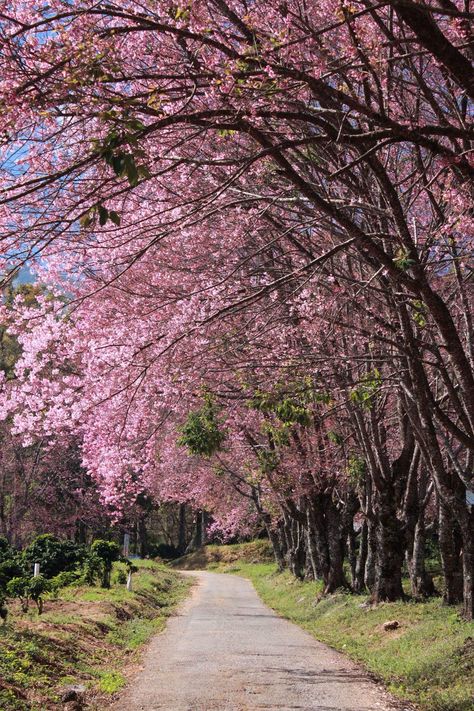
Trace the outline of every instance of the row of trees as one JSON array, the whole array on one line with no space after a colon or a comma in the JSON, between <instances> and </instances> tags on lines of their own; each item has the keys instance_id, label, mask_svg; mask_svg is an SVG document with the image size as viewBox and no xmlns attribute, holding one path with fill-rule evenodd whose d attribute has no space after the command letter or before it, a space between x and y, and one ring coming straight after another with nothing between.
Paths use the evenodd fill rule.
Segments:
<instances>
[{"instance_id":1,"label":"row of trees","mask_svg":"<svg viewBox=\"0 0 474 711\"><path fill-rule=\"evenodd\" d=\"M97 483L108 506L118 511L139 494L189 503L213 513L213 527L234 536L264 522L280 564L323 578L328 591L347 583L342 560L348 555L354 589L368 588L376 601L402 597L401 570L406 559L414 596L430 594L434 586L424 566L426 527L439 535L446 601L462 602L466 617L474 616L474 514L467 498L473 485L474 411L474 366L472 304L472 40L469 2L390 0L384 2L204 0L171 5L161 0L101 2L54 0L47 7L2 2L2 107L5 129L1 210L5 263L12 276L24 261L36 261L36 273L50 291L30 305L19 297L3 314L23 353L4 388L3 407L19 435L55 438L60 431L80 437L82 462Z\"/></svg>"}]
</instances>

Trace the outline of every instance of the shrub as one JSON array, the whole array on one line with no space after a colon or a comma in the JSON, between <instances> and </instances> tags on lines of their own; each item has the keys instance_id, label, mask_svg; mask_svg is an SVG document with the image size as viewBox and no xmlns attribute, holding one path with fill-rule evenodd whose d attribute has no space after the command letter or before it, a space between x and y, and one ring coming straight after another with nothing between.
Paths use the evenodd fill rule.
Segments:
<instances>
[{"instance_id":1,"label":"shrub","mask_svg":"<svg viewBox=\"0 0 474 711\"><path fill-rule=\"evenodd\" d=\"M29 580L28 589L29 597L34 601L37 606L39 615L43 613L43 598L44 594L51 592L52 588L51 580L46 579L43 575L39 575Z\"/></svg>"},{"instance_id":2,"label":"shrub","mask_svg":"<svg viewBox=\"0 0 474 711\"><path fill-rule=\"evenodd\" d=\"M51 591L56 592L65 587L75 585L81 582L82 575L80 571L63 571L51 579Z\"/></svg>"},{"instance_id":3,"label":"shrub","mask_svg":"<svg viewBox=\"0 0 474 711\"><path fill-rule=\"evenodd\" d=\"M18 598L20 602L22 611L27 613L29 605L29 578L17 576L8 581L6 589L8 596L12 598Z\"/></svg>"},{"instance_id":4,"label":"shrub","mask_svg":"<svg viewBox=\"0 0 474 711\"><path fill-rule=\"evenodd\" d=\"M15 577L20 577L24 575L24 570L21 564L21 560L17 554L13 558L9 559L4 559L0 564L0 591L5 590L7 585L8 581Z\"/></svg>"},{"instance_id":5,"label":"shrub","mask_svg":"<svg viewBox=\"0 0 474 711\"><path fill-rule=\"evenodd\" d=\"M91 551L88 551L87 555L82 568L83 572L83 582L88 585L94 585L98 579L100 580L102 573L102 568L103 566L101 558L95 553Z\"/></svg>"},{"instance_id":6,"label":"shrub","mask_svg":"<svg viewBox=\"0 0 474 711\"><path fill-rule=\"evenodd\" d=\"M85 556L85 547L68 540L61 540L51 534L41 534L24 550L23 557L26 565L32 568L33 564L37 562L40 564L40 570L42 575L47 578L51 578L63 571L73 570L83 563Z\"/></svg>"},{"instance_id":7,"label":"shrub","mask_svg":"<svg viewBox=\"0 0 474 711\"><path fill-rule=\"evenodd\" d=\"M14 551L10 544L8 540L5 536L0 536L0 562L9 559L14 556Z\"/></svg>"},{"instance_id":8,"label":"shrub","mask_svg":"<svg viewBox=\"0 0 474 711\"><path fill-rule=\"evenodd\" d=\"M0 619L2 619L4 623L6 622L8 611L6 605L6 597L3 591L0 591Z\"/></svg>"},{"instance_id":9,"label":"shrub","mask_svg":"<svg viewBox=\"0 0 474 711\"><path fill-rule=\"evenodd\" d=\"M122 568L120 568L115 571L115 582L118 584L122 585L127 583L128 576L126 570Z\"/></svg>"},{"instance_id":10,"label":"shrub","mask_svg":"<svg viewBox=\"0 0 474 711\"><path fill-rule=\"evenodd\" d=\"M112 567L113 562L119 560L121 556L120 551L120 547L117 543L100 539L96 539L91 546L91 552L101 560L102 575L101 586L104 588L110 588L110 584Z\"/></svg>"},{"instance_id":11,"label":"shrub","mask_svg":"<svg viewBox=\"0 0 474 711\"><path fill-rule=\"evenodd\" d=\"M27 613L29 606L30 599L34 601L37 606L39 615L43 610L43 595L50 592L52 588L51 581L47 579L44 576L40 575L33 578L21 577L12 578L7 584L7 593L10 598L19 598L22 611Z\"/></svg>"}]
</instances>

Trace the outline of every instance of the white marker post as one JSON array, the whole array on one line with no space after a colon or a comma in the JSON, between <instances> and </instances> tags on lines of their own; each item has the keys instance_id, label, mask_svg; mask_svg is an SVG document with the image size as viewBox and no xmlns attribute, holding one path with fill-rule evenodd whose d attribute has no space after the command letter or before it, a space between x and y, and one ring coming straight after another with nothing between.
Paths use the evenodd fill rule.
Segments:
<instances>
[{"instance_id":1,"label":"white marker post","mask_svg":"<svg viewBox=\"0 0 474 711\"><path fill-rule=\"evenodd\" d=\"M34 578L39 576L40 574L40 563L36 562L35 564L34 562L34 567L33 576Z\"/></svg>"},{"instance_id":2,"label":"white marker post","mask_svg":"<svg viewBox=\"0 0 474 711\"><path fill-rule=\"evenodd\" d=\"M129 571L127 581L126 587L128 591L132 591L132 573L133 572Z\"/></svg>"}]
</instances>

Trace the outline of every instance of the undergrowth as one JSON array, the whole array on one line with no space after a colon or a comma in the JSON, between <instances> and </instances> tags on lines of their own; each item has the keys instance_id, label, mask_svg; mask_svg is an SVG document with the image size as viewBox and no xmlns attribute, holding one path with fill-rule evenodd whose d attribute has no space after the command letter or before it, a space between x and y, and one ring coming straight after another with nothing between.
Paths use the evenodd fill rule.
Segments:
<instances>
[{"instance_id":1,"label":"undergrowth","mask_svg":"<svg viewBox=\"0 0 474 711\"><path fill-rule=\"evenodd\" d=\"M44 614L40 616L32 610L23 615L13 604L6 625L0 625L0 710L5 711L42 711L63 707L59 697L66 686L79 683L87 687L88 708L104 709L108 697L119 691L125 683L124 668L125 661L133 661L142 645L154 634L164 628L167 618L187 592L191 581L152 561L134 561L140 570L133 575L133 592L127 591L125 585L116 583L109 589L82 586L63 588L55 599L46 600Z\"/></svg>"}]
</instances>

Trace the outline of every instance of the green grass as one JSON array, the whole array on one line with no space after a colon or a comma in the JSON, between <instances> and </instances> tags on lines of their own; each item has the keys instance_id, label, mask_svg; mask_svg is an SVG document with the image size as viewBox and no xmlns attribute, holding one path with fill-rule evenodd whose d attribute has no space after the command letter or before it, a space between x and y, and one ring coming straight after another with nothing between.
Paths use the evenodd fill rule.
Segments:
<instances>
[{"instance_id":1,"label":"green grass","mask_svg":"<svg viewBox=\"0 0 474 711\"><path fill-rule=\"evenodd\" d=\"M280 615L299 625L319 640L345 653L362 664L386 684L390 691L402 699L412 701L425 711L474 711L474 624L462 620L456 609L443 606L439 597L422 603L416 602L384 603L375 608L365 606L367 596L353 595L342 592L321 599L321 583L298 581L288 573L277 574L274 563L261 563L234 562L227 565L221 563L212 567L223 572L237 573L251 580L262 599ZM400 629L385 632L383 622L395 619L400 623Z\"/></svg>"},{"instance_id":2,"label":"green grass","mask_svg":"<svg viewBox=\"0 0 474 711\"><path fill-rule=\"evenodd\" d=\"M112 671L110 672L104 672L100 675L99 684L99 689L104 693L109 694L113 694L117 692L127 684L125 679L121 673L116 671Z\"/></svg>"},{"instance_id":3,"label":"green grass","mask_svg":"<svg viewBox=\"0 0 474 711\"><path fill-rule=\"evenodd\" d=\"M89 708L102 708L101 695L110 696L120 690L126 682L122 672L126 661L136 663L140 649L151 636L164 628L167 618L188 592L191 581L162 565L148 561L134 561L140 569L133 577L133 592L127 591L125 585L114 584L109 590L94 587L80 586L63 588L57 597L45 601L45 613L41 616L32 610L22 615L16 606L11 606L7 626L0 625L0 709L7 711L32 711L61 709L60 692L62 687L75 683L86 684L97 704Z\"/></svg>"}]
</instances>

